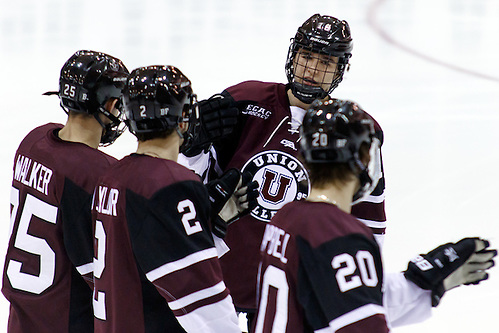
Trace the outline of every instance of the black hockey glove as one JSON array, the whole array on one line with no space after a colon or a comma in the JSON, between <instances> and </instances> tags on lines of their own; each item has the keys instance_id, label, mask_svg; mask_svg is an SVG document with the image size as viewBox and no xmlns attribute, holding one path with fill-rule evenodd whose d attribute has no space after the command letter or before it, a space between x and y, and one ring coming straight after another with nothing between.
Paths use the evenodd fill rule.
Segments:
<instances>
[{"instance_id":1,"label":"black hockey glove","mask_svg":"<svg viewBox=\"0 0 499 333\"><path fill-rule=\"evenodd\" d=\"M209 193L212 207L212 213L211 220L213 234L221 238L224 238L227 230L227 226L234 222L242 216L246 214L256 206L256 201L259 194L257 189L259 184L255 181L252 181L252 175L248 173L241 175L239 171L235 169L230 169L219 178L206 184Z\"/></svg>"},{"instance_id":2,"label":"black hockey glove","mask_svg":"<svg viewBox=\"0 0 499 333\"><path fill-rule=\"evenodd\" d=\"M446 291L461 285L477 284L488 278L488 273L485 271L494 266L493 258L497 255L497 250L489 249L489 242L485 240L477 238L465 238L456 243L448 243L440 246L428 253L418 256L409 262L407 270L404 273L406 278L414 283L423 289L432 291L432 306L435 307L439 304L440 300Z\"/></svg>"},{"instance_id":3,"label":"black hockey glove","mask_svg":"<svg viewBox=\"0 0 499 333\"><path fill-rule=\"evenodd\" d=\"M247 171L242 174L241 181L241 185L238 189L234 194L235 203L237 207L238 214L227 221L228 225L234 222L241 217L249 213L257 204L257 198L259 197L259 193L258 189L259 185L257 182L252 180L254 175Z\"/></svg>"},{"instance_id":4,"label":"black hockey glove","mask_svg":"<svg viewBox=\"0 0 499 333\"><path fill-rule=\"evenodd\" d=\"M219 215L233 195L239 184L241 179L241 173L236 169L229 169L219 178L209 182L206 185L208 191L211 204L212 212L211 216L212 232L220 238L224 238L227 228L227 224Z\"/></svg>"},{"instance_id":5,"label":"black hockey glove","mask_svg":"<svg viewBox=\"0 0 499 333\"><path fill-rule=\"evenodd\" d=\"M190 125L191 127L191 141L186 149L182 150L182 153L187 156L194 156L206 149L215 141L224 137L232 133L237 123L240 112L235 103L233 97L217 94L206 100L198 101L199 115L192 114Z\"/></svg>"}]
</instances>

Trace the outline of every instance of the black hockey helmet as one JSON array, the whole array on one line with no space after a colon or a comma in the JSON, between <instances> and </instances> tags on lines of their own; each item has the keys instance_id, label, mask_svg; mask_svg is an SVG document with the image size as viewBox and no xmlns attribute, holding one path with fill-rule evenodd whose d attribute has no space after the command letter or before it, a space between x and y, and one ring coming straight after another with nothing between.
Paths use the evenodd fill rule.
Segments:
<instances>
[{"instance_id":1,"label":"black hockey helmet","mask_svg":"<svg viewBox=\"0 0 499 333\"><path fill-rule=\"evenodd\" d=\"M319 14L314 14L298 28L296 35L291 41L285 67L287 77L293 93L298 99L307 104L311 104L316 99L323 99L335 89L342 80L344 73L348 66L349 60L353 46L349 25L346 21L335 18L331 16L323 16ZM295 60L296 56L300 50L305 50L326 57L330 57L334 56L339 58L333 80L326 83L330 86L327 92L321 86L311 86L296 82L295 77Z\"/></svg>"},{"instance_id":2,"label":"black hockey helmet","mask_svg":"<svg viewBox=\"0 0 499 333\"><path fill-rule=\"evenodd\" d=\"M379 178L378 171L378 165L379 141L375 138L374 121L358 104L348 101L334 99L324 102L315 100L305 114L301 128L301 153L308 164L321 163L346 163L354 174L358 176L361 184L359 191L354 195L354 201L359 199L366 193L370 193ZM367 166L361 161L360 151L363 144L370 148L370 160Z\"/></svg>"},{"instance_id":3,"label":"black hockey helmet","mask_svg":"<svg viewBox=\"0 0 499 333\"><path fill-rule=\"evenodd\" d=\"M135 69L131 73L125 87L123 96L126 118L126 122L132 134L145 133L163 132L171 128L177 128L180 122L188 121L191 114L196 106L196 96L193 92L190 80L177 68L173 66L149 66Z\"/></svg>"},{"instance_id":4,"label":"black hockey helmet","mask_svg":"<svg viewBox=\"0 0 499 333\"><path fill-rule=\"evenodd\" d=\"M118 100L116 108L121 112L120 103L123 89L128 75L128 71L122 61L104 53L87 50L80 50L73 54L66 62L61 70L59 82L59 92L47 92L46 94L58 94L61 106L67 114L71 111L81 113L85 113L93 115L105 130L101 139L101 145L111 144L123 132L124 126L120 126L121 122L120 115L116 116L105 109L105 105L109 99L114 98ZM111 124L104 124L99 117L99 113L103 114L111 120Z\"/></svg>"}]
</instances>

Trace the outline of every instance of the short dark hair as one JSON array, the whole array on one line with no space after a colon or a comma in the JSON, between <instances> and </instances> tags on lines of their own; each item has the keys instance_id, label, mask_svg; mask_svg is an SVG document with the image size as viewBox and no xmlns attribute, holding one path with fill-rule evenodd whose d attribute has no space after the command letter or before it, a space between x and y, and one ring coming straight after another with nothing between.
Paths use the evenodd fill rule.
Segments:
<instances>
[{"instance_id":1,"label":"short dark hair","mask_svg":"<svg viewBox=\"0 0 499 333\"><path fill-rule=\"evenodd\" d=\"M79 112L71 110L67 113L69 115L67 116L75 117L92 118L94 118L94 116L95 115L84 112Z\"/></svg>"},{"instance_id":2,"label":"short dark hair","mask_svg":"<svg viewBox=\"0 0 499 333\"><path fill-rule=\"evenodd\" d=\"M327 184L332 182L335 183L343 184L351 180L355 177L353 172L350 167L347 163L312 163L307 165L310 177L310 182L313 187L323 188Z\"/></svg>"}]
</instances>

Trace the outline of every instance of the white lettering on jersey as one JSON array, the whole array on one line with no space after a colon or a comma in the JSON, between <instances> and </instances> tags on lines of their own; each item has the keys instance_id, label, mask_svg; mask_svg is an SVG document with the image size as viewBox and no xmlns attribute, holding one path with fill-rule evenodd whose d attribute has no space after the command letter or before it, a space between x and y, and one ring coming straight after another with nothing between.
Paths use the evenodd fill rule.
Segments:
<instances>
[{"instance_id":1,"label":"white lettering on jersey","mask_svg":"<svg viewBox=\"0 0 499 333\"><path fill-rule=\"evenodd\" d=\"M48 189L51 178L53 174L53 171L40 163L33 161L29 158L19 154L16 164L14 174L14 179L22 183L27 186L31 187L48 196Z\"/></svg>"},{"instance_id":2,"label":"white lettering on jersey","mask_svg":"<svg viewBox=\"0 0 499 333\"><path fill-rule=\"evenodd\" d=\"M117 216L117 210L116 206L118 201L119 192L117 189L111 188L108 192L108 187L104 186L99 186L98 191L98 202L96 208L95 206L96 211L102 214L113 216Z\"/></svg>"},{"instance_id":3,"label":"white lettering on jersey","mask_svg":"<svg viewBox=\"0 0 499 333\"><path fill-rule=\"evenodd\" d=\"M279 259L282 263L286 264L288 260L285 256L285 254L290 235L283 230L275 226L271 225L267 225L265 231L262 241L261 246L261 251L267 250L267 254L271 255Z\"/></svg>"},{"instance_id":4,"label":"white lettering on jersey","mask_svg":"<svg viewBox=\"0 0 499 333\"><path fill-rule=\"evenodd\" d=\"M294 142L286 139L284 139L279 142L286 147L291 148L293 150L297 151L297 149Z\"/></svg>"},{"instance_id":5,"label":"white lettering on jersey","mask_svg":"<svg viewBox=\"0 0 499 333\"><path fill-rule=\"evenodd\" d=\"M264 119L268 119L272 113L271 111L259 106L251 104L249 104L246 108L246 109L242 111L242 114L259 117L260 118Z\"/></svg>"}]
</instances>

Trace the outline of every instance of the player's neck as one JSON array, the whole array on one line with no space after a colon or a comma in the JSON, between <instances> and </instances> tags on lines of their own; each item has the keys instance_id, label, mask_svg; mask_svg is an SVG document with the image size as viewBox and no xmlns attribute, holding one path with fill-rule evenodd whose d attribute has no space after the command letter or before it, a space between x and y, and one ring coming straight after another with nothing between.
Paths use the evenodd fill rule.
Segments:
<instances>
[{"instance_id":1,"label":"player's neck","mask_svg":"<svg viewBox=\"0 0 499 333\"><path fill-rule=\"evenodd\" d=\"M74 116L68 117L66 124L59 132L59 138L65 141L76 142L85 144L92 148L98 148L101 138L103 129L101 125L92 117L88 117L81 115L83 116Z\"/></svg>"},{"instance_id":2,"label":"player's neck","mask_svg":"<svg viewBox=\"0 0 499 333\"><path fill-rule=\"evenodd\" d=\"M166 138L158 138L145 141L138 141L138 147L136 153L169 160L177 161L179 152L179 142L178 137L175 132L174 135L171 135Z\"/></svg>"},{"instance_id":3,"label":"player's neck","mask_svg":"<svg viewBox=\"0 0 499 333\"><path fill-rule=\"evenodd\" d=\"M349 183L343 184L339 187L334 184L330 184L322 188L318 188L312 187L311 191L307 199L308 201L321 202L326 202L335 205L342 210L347 213L351 213L351 207L353 195L355 191L356 182L347 182Z\"/></svg>"}]
</instances>

